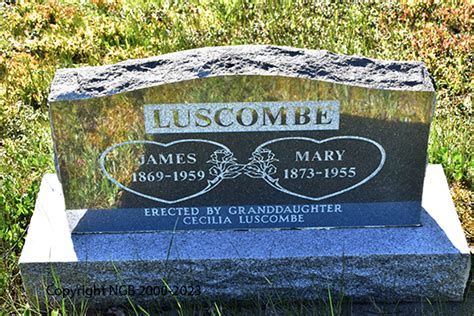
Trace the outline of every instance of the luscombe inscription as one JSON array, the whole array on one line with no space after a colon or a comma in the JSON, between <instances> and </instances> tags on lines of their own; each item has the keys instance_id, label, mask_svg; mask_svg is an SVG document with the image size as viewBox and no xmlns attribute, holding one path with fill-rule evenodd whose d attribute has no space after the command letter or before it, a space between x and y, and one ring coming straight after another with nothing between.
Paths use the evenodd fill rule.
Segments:
<instances>
[{"instance_id":1,"label":"luscombe inscription","mask_svg":"<svg viewBox=\"0 0 474 316\"><path fill-rule=\"evenodd\" d=\"M337 130L339 126L339 101L305 101L303 102L271 102L219 103L185 104L146 104L144 108L145 126L146 133L150 134L159 133L163 134L170 133L200 133L223 132L252 132L275 131L310 130Z\"/></svg>"}]
</instances>

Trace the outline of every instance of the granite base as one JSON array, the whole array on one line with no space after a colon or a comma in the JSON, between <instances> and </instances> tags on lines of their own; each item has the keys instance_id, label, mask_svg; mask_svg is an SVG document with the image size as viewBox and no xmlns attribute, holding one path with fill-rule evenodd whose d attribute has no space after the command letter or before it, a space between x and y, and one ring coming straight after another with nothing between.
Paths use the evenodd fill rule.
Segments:
<instances>
[{"instance_id":1,"label":"granite base","mask_svg":"<svg viewBox=\"0 0 474 316\"><path fill-rule=\"evenodd\" d=\"M165 232L114 234L71 234L62 194L61 186L55 174L49 174L44 177L20 261L20 268L25 287L30 296L44 301L47 293L48 301L65 299L77 302L86 299L89 306L102 307L126 304L129 299L138 304L154 304L177 299L181 301L244 300L266 299L277 297L293 300L328 298L328 288L333 295L348 297L355 301L375 300L380 302L417 301L424 298L457 301L462 300L470 268L470 252L456 213L442 168L438 165L430 165L427 170L423 198L422 227L316 229L296 230L214 231ZM177 291L177 298L170 294L170 290Z\"/></svg>"}]
</instances>

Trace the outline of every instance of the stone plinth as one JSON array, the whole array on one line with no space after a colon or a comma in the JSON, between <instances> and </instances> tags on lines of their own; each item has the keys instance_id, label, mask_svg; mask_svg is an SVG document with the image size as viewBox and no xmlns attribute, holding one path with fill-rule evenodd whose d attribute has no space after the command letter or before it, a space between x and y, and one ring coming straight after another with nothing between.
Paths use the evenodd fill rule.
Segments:
<instances>
[{"instance_id":1,"label":"stone plinth","mask_svg":"<svg viewBox=\"0 0 474 316\"><path fill-rule=\"evenodd\" d=\"M420 298L461 300L469 274L470 264L469 249L455 211L441 166L431 164L427 169L423 197L422 227L380 228L228 231L194 231L112 234L70 234L60 185L55 174L45 175L20 261L21 273L30 296L37 292L40 300L44 300L44 291L51 293L49 300L60 299L55 293L64 293L74 300L88 297L89 306L108 306L127 302L128 298L137 303L157 302L175 299L165 290L164 281L173 289L181 290L185 294L178 297L180 301L191 300L207 301L217 299L254 299L260 295L263 299L276 295L290 299L310 299L327 298L328 287L334 295L342 294L357 301L373 299L380 301L416 300ZM57 289L59 284L52 281L51 270L62 285L62 290Z\"/></svg>"}]
</instances>

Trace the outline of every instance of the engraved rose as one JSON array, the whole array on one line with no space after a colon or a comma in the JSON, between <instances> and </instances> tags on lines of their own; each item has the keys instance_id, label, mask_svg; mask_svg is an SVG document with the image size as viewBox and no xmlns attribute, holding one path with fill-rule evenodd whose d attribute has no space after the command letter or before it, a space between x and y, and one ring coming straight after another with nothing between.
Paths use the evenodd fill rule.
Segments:
<instances>
[{"instance_id":1,"label":"engraved rose","mask_svg":"<svg viewBox=\"0 0 474 316\"><path fill-rule=\"evenodd\" d=\"M223 149L219 149L214 152L211 156L211 160L207 161L209 163L214 165L209 169L210 174L216 177L216 178L231 179L237 178L241 173L245 166L236 163L236 159L233 154L233 153L227 150Z\"/></svg>"},{"instance_id":2,"label":"engraved rose","mask_svg":"<svg viewBox=\"0 0 474 316\"><path fill-rule=\"evenodd\" d=\"M277 169L272 163L279 160L275 158L274 154L271 150L264 148L259 148L252 153L252 157L248 160L252 160L245 166L245 174L253 178L263 178L276 173Z\"/></svg>"}]
</instances>

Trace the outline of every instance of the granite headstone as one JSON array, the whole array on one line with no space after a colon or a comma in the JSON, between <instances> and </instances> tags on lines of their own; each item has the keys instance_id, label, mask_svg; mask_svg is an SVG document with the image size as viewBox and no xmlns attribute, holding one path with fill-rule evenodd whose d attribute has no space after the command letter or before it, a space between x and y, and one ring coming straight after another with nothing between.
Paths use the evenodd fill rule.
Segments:
<instances>
[{"instance_id":1,"label":"granite headstone","mask_svg":"<svg viewBox=\"0 0 474 316\"><path fill-rule=\"evenodd\" d=\"M286 51L269 47L252 51L241 48L216 48L205 55L191 51L158 59L130 61L112 66L59 70L51 88L50 109L58 175L63 188L67 210L88 210L68 212L76 218L74 232L160 231L164 230L294 228L419 225L429 127L435 96L431 78L421 63L376 61L365 58L340 56L325 52Z\"/></svg>"},{"instance_id":2,"label":"granite headstone","mask_svg":"<svg viewBox=\"0 0 474 316\"><path fill-rule=\"evenodd\" d=\"M258 295L277 295L292 299L326 298L328 288L358 300L411 300L425 297L461 300L469 272L470 255L440 167L426 168L429 127L435 100L434 84L423 63L415 62L382 61L362 57L337 55L329 52L270 46L238 46L204 48L105 66L58 70L53 81L49 99L57 174L45 176L20 263L26 286L33 293L43 286L51 299L65 296L79 300L95 290L99 294L88 297L93 305L123 304L129 297L138 302L179 299L249 299ZM51 268L63 285L51 284ZM117 295L118 279L127 295ZM162 290L165 283L177 291Z\"/></svg>"}]
</instances>

